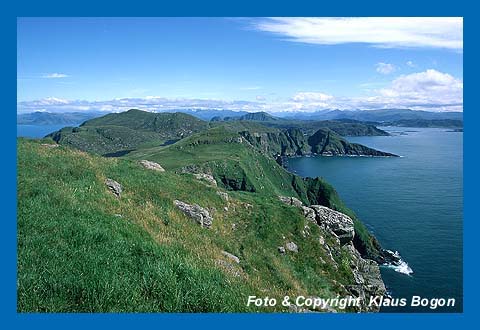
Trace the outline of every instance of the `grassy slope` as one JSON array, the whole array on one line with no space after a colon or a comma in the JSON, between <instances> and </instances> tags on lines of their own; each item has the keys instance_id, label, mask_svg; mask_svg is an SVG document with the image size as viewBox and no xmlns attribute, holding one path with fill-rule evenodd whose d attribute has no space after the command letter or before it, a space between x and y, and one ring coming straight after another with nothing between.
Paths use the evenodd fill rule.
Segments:
<instances>
[{"instance_id":1,"label":"grassy slope","mask_svg":"<svg viewBox=\"0 0 480 330\"><path fill-rule=\"evenodd\" d=\"M64 147L48 148L35 141L18 139L18 310L22 312L31 311L64 311L244 311L246 297L251 294L276 296L305 294L326 297L342 294L341 289L334 281L343 284L351 283L351 269L333 270L330 264L318 263L319 257L328 260L325 252L318 242L318 227L311 226L312 235L304 238L301 234L306 221L297 209L283 205L272 194L264 193L229 192L230 200L228 206L216 193L216 189L195 180L188 174L158 173L143 169L135 162L122 159L106 159ZM211 230L204 229L188 219L173 206L174 198L210 208L215 219ZM217 260L222 259L221 250L226 250L240 257L241 263L232 267L239 277L218 265ZM103 184L106 177L119 181L123 185L124 193L121 198L114 197ZM293 240L299 245L300 253L281 256L277 251L277 247ZM228 212L222 211L225 206L229 208Z\"/></svg>"},{"instance_id":2,"label":"grassy slope","mask_svg":"<svg viewBox=\"0 0 480 330\"><path fill-rule=\"evenodd\" d=\"M277 130L257 124L238 121L234 124L222 124L205 132L198 133L169 146L139 149L127 156L133 159L146 159L158 162L168 170L178 170L183 167L193 165L202 171L212 173L220 184L222 176L226 175L239 181L247 177L248 187L253 186L257 192L274 197L280 195L297 197L306 204L321 204L349 215L354 219L356 236L355 245L364 256L376 260L379 256L380 245L376 239L350 209L347 208L333 187L321 178L302 180L297 176L290 173L276 163L273 159L244 143L231 143L240 136L236 133L247 129L254 132L267 133Z\"/></svg>"}]
</instances>

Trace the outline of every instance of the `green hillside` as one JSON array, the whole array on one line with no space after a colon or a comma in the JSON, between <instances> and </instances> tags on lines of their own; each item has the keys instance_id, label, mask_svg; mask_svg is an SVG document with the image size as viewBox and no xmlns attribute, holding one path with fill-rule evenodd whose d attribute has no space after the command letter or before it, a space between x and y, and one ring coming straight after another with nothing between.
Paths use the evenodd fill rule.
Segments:
<instances>
[{"instance_id":1,"label":"green hillside","mask_svg":"<svg viewBox=\"0 0 480 330\"><path fill-rule=\"evenodd\" d=\"M160 312L173 311L188 312L265 310L245 307L248 295L280 297L287 295L316 295L322 297L346 296L354 282L353 272L359 259L341 247L330 234L317 225L312 225L297 208L283 204L276 194L292 192L291 188L280 185L274 190L261 189L257 184L267 181L251 178L257 192L235 191L209 185L189 174L171 171L188 162L168 163L165 152L158 155L167 171L159 172L146 169L135 161L116 158L105 158L66 147L47 144L52 142L18 139L18 293L18 312ZM230 156L243 152L258 157L258 163L240 166L246 171L263 168L265 172L255 174L268 178L272 187L290 175L284 171L274 177L275 162L245 148L236 148L230 152ZM187 217L174 204L174 200L197 204L209 210L214 220L210 229L203 228ZM104 183L107 178L115 180L122 185L121 197L115 196ZM299 252L279 253L278 247L291 241L296 243ZM181 141L186 156L196 146L188 146L187 141ZM233 262L223 251L239 257L239 263ZM286 309L281 306L267 311ZM228 193L227 201L220 193Z\"/></svg>"},{"instance_id":2,"label":"green hillside","mask_svg":"<svg viewBox=\"0 0 480 330\"><path fill-rule=\"evenodd\" d=\"M180 113L154 113L133 109L119 113L113 113L86 121L80 126L117 126L126 127L131 129L158 133L162 138L180 138L205 129L208 127L208 123L188 114Z\"/></svg>"},{"instance_id":3,"label":"green hillside","mask_svg":"<svg viewBox=\"0 0 480 330\"><path fill-rule=\"evenodd\" d=\"M359 156L397 156L390 153L380 151L355 143L350 143L344 139L339 135L330 129L326 128L324 129L320 129L308 138L308 142L312 149L313 153L321 155L336 155Z\"/></svg>"}]
</instances>

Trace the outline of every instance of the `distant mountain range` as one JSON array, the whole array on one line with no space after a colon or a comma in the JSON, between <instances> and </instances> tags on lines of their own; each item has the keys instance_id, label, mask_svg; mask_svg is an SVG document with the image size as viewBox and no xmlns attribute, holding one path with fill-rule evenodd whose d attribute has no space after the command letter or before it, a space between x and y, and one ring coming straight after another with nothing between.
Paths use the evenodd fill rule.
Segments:
<instances>
[{"instance_id":1,"label":"distant mountain range","mask_svg":"<svg viewBox=\"0 0 480 330\"><path fill-rule=\"evenodd\" d=\"M82 123L88 120L93 118L98 117L105 115L105 112L95 111L90 112L77 112L59 113L41 112L37 112L22 114L17 114L17 125L64 125L77 126Z\"/></svg>"},{"instance_id":2,"label":"distant mountain range","mask_svg":"<svg viewBox=\"0 0 480 330\"><path fill-rule=\"evenodd\" d=\"M363 110L324 110L310 113L300 112L278 112L274 113L258 112L253 113L242 111L211 109L202 110L196 109L178 109L174 110L162 111L170 113L180 112L185 113L206 121L232 121L237 120L252 121L256 121L276 126L280 126L288 120L288 127L294 120L303 125L311 125L305 123L308 121L324 121L328 120L332 121L349 123L360 122L365 122L372 125L385 125L419 127L445 127L456 128L463 127L463 112L434 112L403 109ZM17 115L17 124L22 125L64 125L77 126L87 120L98 117L103 116L106 112L94 111L88 112L76 112L60 113L38 112Z\"/></svg>"},{"instance_id":3,"label":"distant mountain range","mask_svg":"<svg viewBox=\"0 0 480 330\"><path fill-rule=\"evenodd\" d=\"M300 112L281 112L273 113L273 115L291 119L312 120L327 120L350 119L359 121L380 122L392 122L402 120L442 120L446 119L463 121L463 112L435 112L415 110L405 109L384 109L380 110L324 110L310 113Z\"/></svg>"}]
</instances>

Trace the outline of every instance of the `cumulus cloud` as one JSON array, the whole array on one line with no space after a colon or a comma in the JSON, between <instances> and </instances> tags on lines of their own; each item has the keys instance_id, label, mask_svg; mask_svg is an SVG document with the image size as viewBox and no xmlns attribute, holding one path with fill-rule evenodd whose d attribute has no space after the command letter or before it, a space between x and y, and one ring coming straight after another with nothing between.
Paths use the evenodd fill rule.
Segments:
<instances>
[{"instance_id":1,"label":"cumulus cloud","mask_svg":"<svg viewBox=\"0 0 480 330\"><path fill-rule=\"evenodd\" d=\"M404 47L426 48L444 48L458 51L463 49L463 17L367 17L345 18L315 18L285 17L283 18L273 18L261 19L253 22L253 27L258 30L276 34L285 38L290 41L323 45L331 45L349 43L364 43L376 47L393 48Z\"/></svg>"},{"instance_id":2,"label":"cumulus cloud","mask_svg":"<svg viewBox=\"0 0 480 330\"><path fill-rule=\"evenodd\" d=\"M62 73L48 73L50 74L46 74L41 77L43 78L50 79L63 78L70 77L66 74Z\"/></svg>"},{"instance_id":3,"label":"cumulus cloud","mask_svg":"<svg viewBox=\"0 0 480 330\"><path fill-rule=\"evenodd\" d=\"M379 90L379 98L392 104L399 103L407 105L433 105L437 104L446 105L454 105L463 104L463 82L449 74L440 72L434 69L430 69L423 72L415 73L401 76L392 81L389 87Z\"/></svg>"},{"instance_id":4,"label":"cumulus cloud","mask_svg":"<svg viewBox=\"0 0 480 330\"><path fill-rule=\"evenodd\" d=\"M393 73L396 69L396 68L393 64L380 62L376 64L376 70L378 73L385 74L385 75L388 74Z\"/></svg>"},{"instance_id":5,"label":"cumulus cloud","mask_svg":"<svg viewBox=\"0 0 480 330\"><path fill-rule=\"evenodd\" d=\"M415 63L412 61L407 61L406 64L407 66L412 68L416 67Z\"/></svg>"},{"instance_id":6,"label":"cumulus cloud","mask_svg":"<svg viewBox=\"0 0 480 330\"><path fill-rule=\"evenodd\" d=\"M323 93L313 92L305 92L297 93L290 101L283 104L284 109L304 111L313 111L325 109L371 109L404 108L419 110L448 111L463 111L463 82L449 74L440 72L434 69L430 69L425 71L406 75L401 75L393 80L384 88L373 90L370 95L361 97L337 97Z\"/></svg>"}]
</instances>

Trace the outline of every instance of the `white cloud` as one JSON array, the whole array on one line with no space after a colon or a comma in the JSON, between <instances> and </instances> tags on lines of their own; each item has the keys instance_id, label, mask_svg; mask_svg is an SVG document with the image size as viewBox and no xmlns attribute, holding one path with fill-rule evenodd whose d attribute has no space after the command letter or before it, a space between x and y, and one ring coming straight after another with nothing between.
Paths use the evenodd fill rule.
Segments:
<instances>
[{"instance_id":1,"label":"white cloud","mask_svg":"<svg viewBox=\"0 0 480 330\"><path fill-rule=\"evenodd\" d=\"M430 69L425 71L406 75L402 75L393 80L384 88L371 90L370 95L361 97L338 97L316 92L304 92L298 93L288 102L280 103L272 106L286 110L311 111L326 109L371 109L404 108L419 110L444 111L463 111L463 82L449 74L440 72L434 69Z\"/></svg>"},{"instance_id":2,"label":"white cloud","mask_svg":"<svg viewBox=\"0 0 480 330\"><path fill-rule=\"evenodd\" d=\"M444 48L458 51L463 49L463 18L459 17L367 17L345 18L312 18L287 17L283 18L268 18L254 21L253 25L257 30L273 33L285 37L291 41L323 45L331 45L349 43L365 43L376 47L395 48L401 47L430 48Z\"/></svg>"},{"instance_id":3,"label":"white cloud","mask_svg":"<svg viewBox=\"0 0 480 330\"><path fill-rule=\"evenodd\" d=\"M70 77L66 74L60 73L48 73L50 74L46 74L42 76L42 78L51 79L59 78L63 78Z\"/></svg>"},{"instance_id":4,"label":"white cloud","mask_svg":"<svg viewBox=\"0 0 480 330\"><path fill-rule=\"evenodd\" d=\"M434 69L430 69L423 72L415 73L407 75L403 75L393 80L389 87L379 90L378 97L384 101L395 104L397 103L401 104L422 105L426 106L433 105L454 105L463 104L463 82L449 74L440 72Z\"/></svg>"},{"instance_id":5,"label":"white cloud","mask_svg":"<svg viewBox=\"0 0 480 330\"><path fill-rule=\"evenodd\" d=\"M412 61L407 61L406 64L407 66L412 68L416 67L415 63Z\"/></svg>"},{"instance_id":6,"label":"white cloud","mask_svg":"<svg viewBox=\"0 0 480 330\"><path fill-rule=\"evenodd\" d=\"M39 111L60 112L83 111L100 111L119 112L134 108L150 111L156 111L186 109L223 109L249 111L314 111L328 109L371 109L406 108L417 110L446 111L463 111L463 82L449 74L430 69L425 71L404 75L400 75L383 88L371 89L367 96L357 97L340 97L317 91L305 91L299 92L289 98L278 98L272 101L267 100L262 96L256 97L256 101L207 99L171 98L156 96L151 96L139 98L123 98L101 101L69 100L51 97L39 100L18 102L16 110L20 113Z\"/></svg>"},{"instance_id":7,"label":"white cloud","mask_svg":"<svg viewBox=\"0 0 480 330\"><path fill-rule=\"evenodd\" d=\"M380 62L376 64L376 70L378 73L385 74L389 74L394 72L395 70L396 72L396 68L393 64Z\"/></svg>"},{"instance_id":8,"label":"white cloud","mask_svg":"<svg viewBox=\"0 0 480 330\"><path fill-rule=\"evenodd\" d=\"M293 96L292 100L296 102L303 102L307 101L308 102L324 102L333 99L333 97L334 96L319 92L299 92Z\"/></svg>"}]
</instances>

